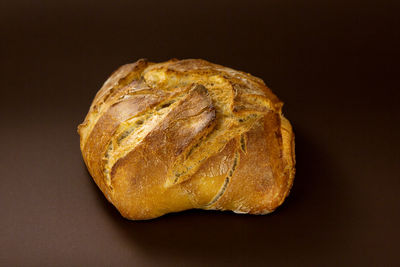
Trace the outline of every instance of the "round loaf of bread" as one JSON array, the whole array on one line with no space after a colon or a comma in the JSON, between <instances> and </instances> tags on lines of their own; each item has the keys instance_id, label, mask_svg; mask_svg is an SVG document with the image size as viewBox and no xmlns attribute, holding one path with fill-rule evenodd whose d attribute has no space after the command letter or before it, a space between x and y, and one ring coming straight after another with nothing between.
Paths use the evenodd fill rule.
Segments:
<instances>
[{"instance_id":1,"label":"round loaf of bread","mask_svg":"<svg viewBox=\"0 0 400 267\"><path fill-rule=\"evenodd\" d=\"M284 200L292 186L295 170L294 137L290 123L281 113L282 103L260 79L245 73L198 59L178 60L174 59L161 63L153 63L143 59L134 63L125 65L116 70L97 93L83 123L78 126L82 154L87 167L94 180L106 197L126 218L136 220L151 219L167 213L196 208L205 209L231 210L237 213L266 214L277 208Z\"/></svg>"}]
</instances>

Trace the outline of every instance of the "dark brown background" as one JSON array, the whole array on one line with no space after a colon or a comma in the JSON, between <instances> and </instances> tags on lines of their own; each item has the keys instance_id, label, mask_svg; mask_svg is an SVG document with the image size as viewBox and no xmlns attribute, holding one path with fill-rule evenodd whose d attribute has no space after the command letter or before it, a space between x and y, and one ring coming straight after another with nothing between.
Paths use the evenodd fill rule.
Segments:
<instances>
[{"instance_id":1,"label":"dark brown background","mask_svg":"<svg viewBox=\"0 0 400 267\"><path fill-rule=\"evenodd\" d=\"M1 70L0 197L0 265L47 266L91 266L262 265L283 266L370 265L399 265L400 216L399 95L400 3L384 1L168 1L7 1L0 2ZM285 103L284 112L293 124L296 135L297 173L291 195L276 212L267 216L234 215L228 212L187 211L144 222L134 222L123 219L105 199L90 178L81 158L76 127L84 118L94 95L111 72L122 64L135 61L143 56L155 62L173 58L202 58L251 73L263 79Z\"/></svg>"}]
</instances>

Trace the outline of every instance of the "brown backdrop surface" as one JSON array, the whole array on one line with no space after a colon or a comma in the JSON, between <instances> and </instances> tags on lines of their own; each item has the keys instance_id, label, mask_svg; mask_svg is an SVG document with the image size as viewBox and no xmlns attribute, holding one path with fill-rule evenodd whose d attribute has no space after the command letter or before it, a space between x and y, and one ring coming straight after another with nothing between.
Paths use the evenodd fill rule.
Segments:
<instances>
[{"instance_id":1,"label":"brown backdrop surface","mask_svg":"<svg viewBox=\"0 0 400 267\"><path fill-rule=\"evenodd\" d=\"M7 0L0 3L0 66L1 90L0 167L0 265L43 266L199 266L203 265L252 266L263 265L282 266L399 265L400 215L399 188L400 184L399 127L399 58L400 37L399 4L394 1L229 1L19 1ZM262 78L285 103L284 112L293 124L296 135L297 173L291 195L275 213L265 216L235 215L229 212L190 211L168 215L152 221L134 222L123 219L105 199L89 176L81 158L76 127L83 119L94 95L111 72L119 66L143 57L155 62L173 58L200 58L248 72Z\"/></svg>"}]
</instances>

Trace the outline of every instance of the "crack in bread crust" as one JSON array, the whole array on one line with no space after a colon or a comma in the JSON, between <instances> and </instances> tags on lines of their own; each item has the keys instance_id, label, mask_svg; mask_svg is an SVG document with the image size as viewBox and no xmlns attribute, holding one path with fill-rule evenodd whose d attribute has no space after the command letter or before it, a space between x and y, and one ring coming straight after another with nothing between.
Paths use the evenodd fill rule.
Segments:
<instances>
[{"instance_id":1,"label":"crack in bread crust","mask_svg":"<svg viewBox=\"0 0 400 267\"><path fill-rule=\"evenodd\" d=\"M241 147L242 152L246 153L247 140L246 135L245 133L241 135L240 138L240 149Z\"/></svg>"},{"instance_id":2,"label":"crack in bread crust","mask_svg":"<svg viewBox=\"0 0 400 267\"><path fill-rule=\"evenodd\" d=\"M239 153L236 150L235 155L235 157L231 168L221 188L217 194L214 197L204 208L211 209L212 209L212 205L214 204L223 196L229 185L230 180L233 175L234 171L235 171L238 164L238 162L240 159Z\"/></svg>"}]
</instances>

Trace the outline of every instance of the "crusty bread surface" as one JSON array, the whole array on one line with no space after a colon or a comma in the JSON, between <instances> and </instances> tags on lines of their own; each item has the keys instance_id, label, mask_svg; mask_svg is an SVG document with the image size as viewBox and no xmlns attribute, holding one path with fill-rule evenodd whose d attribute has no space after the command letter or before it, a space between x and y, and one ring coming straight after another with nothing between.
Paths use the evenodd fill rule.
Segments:
<instances>
[{"instance_id":1,"label":"crusty bread surface","mask_svg":"<svg viewBox=\"0 0 400 267\"><path fill-rule=\"evenodd\" d=\"M154 63L141 59L134 63L121 66L111 75L98 92L83 123L78 126L82 155L91 176L109 201L128 219L139 220L155 218L167 213L196 208L205 209L230 210L237 213L268 214L280 206L292 187L295 171L294 136L290 123L281 113L283 104L261 80L249 74L198 59L172 60L161 63Z\"/></svg>"}]
</instances>

